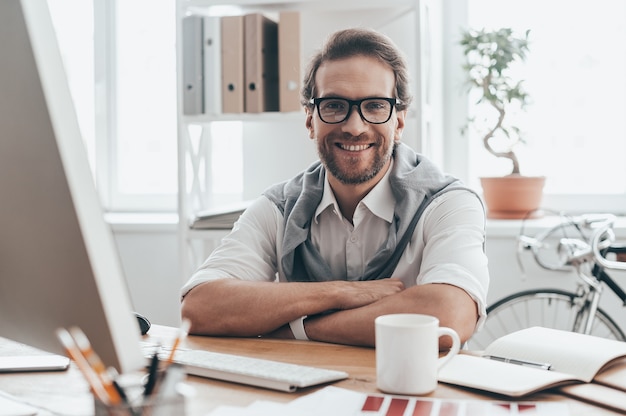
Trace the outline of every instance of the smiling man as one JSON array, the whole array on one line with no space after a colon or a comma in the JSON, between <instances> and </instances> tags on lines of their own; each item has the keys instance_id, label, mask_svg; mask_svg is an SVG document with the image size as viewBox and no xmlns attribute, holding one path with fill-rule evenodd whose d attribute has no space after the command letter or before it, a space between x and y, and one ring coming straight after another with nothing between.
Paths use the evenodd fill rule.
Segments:
<instances>
[{"instance_id":1,"label":"smiling man","mask_svg":"<svg viewBox=\"0 0 626 416\"><path fill-rule=\"evenodd\" d=\"M300 100L306 111L305 123L310 139L315 140L320 160L289 181L272 186L245 211L229 234L182 289L182 316L191 320L193 334L294 338L373 347L375 317L391 313L423 313L438 317L441 325L455 329L463 341L468 339L484 319L489 278L485 251L485 214L480 198L454 178L444 174L426 158L400 142L410 101L406 60L388 37L369 29L348 29L333 34L309 63ZM441 338L442 349L449 339Z\"/></svg>"}]
</instances>

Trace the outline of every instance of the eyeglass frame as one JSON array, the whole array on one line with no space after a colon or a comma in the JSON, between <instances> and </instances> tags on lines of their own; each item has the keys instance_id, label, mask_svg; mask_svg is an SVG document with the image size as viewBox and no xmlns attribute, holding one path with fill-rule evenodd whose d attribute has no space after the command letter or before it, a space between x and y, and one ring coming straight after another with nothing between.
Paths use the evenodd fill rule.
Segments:
<instances>
[{"instance_id":1,"label":"eyeglass frame","mask_svg":"<svg viewBox=\"0 0 626 416\"><path fill-rule=\"evenodd\" d=\"M318 115L321 121L326 124L337 124L345 122L349 118L352 113L352 109L356 106L359 115L363 121L372 124L385 124L390 120L393 113L393 109L399 104L403 104L401 100L397 98L381 97L368 97L358 100L352 100L342 97L318 97L309 99L309 104L317 108ZM329 122L324 120L321 115L319 106L321 102L333 99L346 101L350 106L346 115L342 120L334 122ZM382 100L386 101L391 105L388 117L384 122L373 122L368 120L362 113L361 106L363 102L369 100Z\"/></svg>"}]
</instances>

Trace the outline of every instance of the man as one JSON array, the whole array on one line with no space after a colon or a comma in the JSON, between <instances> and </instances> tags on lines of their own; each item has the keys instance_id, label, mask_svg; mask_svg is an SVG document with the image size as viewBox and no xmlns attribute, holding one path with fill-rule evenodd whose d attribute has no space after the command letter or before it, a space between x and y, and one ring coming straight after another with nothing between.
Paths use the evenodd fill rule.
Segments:
<instances>
[{"instance_id":1,"label":"man","mask_svg":"<svg viewBox=\"0 0 626 416\"><path fill-rule=\"evenodd\" d=\"M489 278L485 253L484 209L478 197L453 178L442 174L432 163L400 142L411 97L408 86L408 72L404 58L388 38L372 30L350 29L335 33L311 62L305 75L302 97L309 137L316 142L320 160L292 180L271 187L244 212L232 231L183 288L182 316L192 321L191 332L197 334L239 336L270 336L369 346L374 346L374 321L377 316L392 313L422 313L439 317L440 325L455 328L463 341L469 338L485 315L485 301ZM441 338L440 347L445 348L450 340Z\"/></svg>"}]
</instances>

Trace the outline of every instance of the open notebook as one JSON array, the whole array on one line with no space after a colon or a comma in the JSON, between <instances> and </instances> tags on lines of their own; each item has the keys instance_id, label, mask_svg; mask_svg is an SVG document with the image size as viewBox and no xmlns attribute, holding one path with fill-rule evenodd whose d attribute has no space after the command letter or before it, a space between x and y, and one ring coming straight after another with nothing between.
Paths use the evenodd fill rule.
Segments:
<instances>
[{"instance_id":1,"label":"open notebook","mask_svg":"<svg viewBox=\"0 0 626 416\"><path fill-rule=\"evenodd\" d=\"M451 359L439 372L439 381L460 386L491 392L511 397L520 397L551 388L562 387L562 392L592 402L626 411L626 343L588 335L540 327L534 327L512 333L498 339L490 344L480 356L465 354L460 354ZM582 387L588 384L593 387Z\"/></svg>"}]
</instances>

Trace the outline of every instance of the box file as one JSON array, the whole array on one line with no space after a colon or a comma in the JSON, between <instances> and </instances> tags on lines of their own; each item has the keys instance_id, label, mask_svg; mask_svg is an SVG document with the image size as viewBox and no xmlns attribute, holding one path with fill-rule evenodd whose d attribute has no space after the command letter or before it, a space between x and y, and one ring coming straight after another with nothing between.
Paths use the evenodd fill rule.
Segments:
<instances>
[{"instance_id":1,"label":"box file","mask_svg":"<svg viewBox=\"0 0 626 416\"><path fill-rule=\"evenodd\" d=\"M282 112L288 112L299 111L301 108L300 99L301 79L302 79L300 67L301 58L300 45L301 40L300 35L300 13L293 11L279 13L278 40L279 72L279 110Z\"/></svg>"},{"instance_id":2,"label":"box file","mask_svg":"<svg viewBox=\"0 0 626 416\"><path fill-rule=\"evenodd\" d=\"M188 16L183 19L182 24L182 49L183 71L183 113L187 115L196 115L204 112L204 83L203 76L204 72L203 49L203 22L202 17L196 16Z\"/></svg>"},{"instance_id":3,"label":"box file","mask_svg":"<svg viewBox=\"0 0 626 416\"><path fill-rule=\"evenodd\" d=\"M279 107L278 100L278 23L259 13L244 15L245 37L244 47L245 51L245 87L245 112L255 113L269 111L278 111Z\"/></svg>"},{"instance_id":4,"label":"box file","mask_svg":"<svg viewBox=\"0 0 626 416\"><path fill-rule=\"evenodd\" d=\"M221 18L221 55L222 81L221 85L222 97L222 113L243 113L245 109L244 68L244 16L225 16Z\"/></svg>"},{"instance_id":5,"label":"box file","mask_svg":"<svg viewBox=\"0 0 626 416\"><path fill-rule=\"evenodd\" d=\"M203 17L204 76L204 113L211 114L219 114L222 110L222 90L221 86L222 82L221 57L221 21L220 17L212 16L210 17Z\"/></svg>"}]
</instances>

